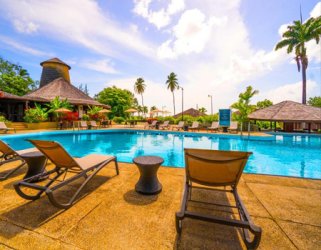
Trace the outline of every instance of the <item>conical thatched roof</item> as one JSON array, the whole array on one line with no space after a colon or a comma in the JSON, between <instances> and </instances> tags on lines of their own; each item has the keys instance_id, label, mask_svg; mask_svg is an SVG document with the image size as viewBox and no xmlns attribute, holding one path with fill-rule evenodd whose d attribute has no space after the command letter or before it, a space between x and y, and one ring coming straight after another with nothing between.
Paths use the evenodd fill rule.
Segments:
<instances>
[{"instance_id":1,"label":"conical thatched roof","mask_svg":"<svg viewBox=\"0 0 321 250\"><path fill-rule=\"evenodd\" d=\"M259 120L274 121L297 122L321 122L321 108L311 106L291 101L284 101L279 103L263 109L260 109L252 113L248 117L252 120Z\"/></svg>"},{"instance_id":2,"label":"conical thatched roof","mask_svg":"<svg viewBox=\"0 0 321 250\"><path fill-rule=\"evenodd\" d=\"M183 111L183 115L189 115L195 117L202 116L206 115L204 113L200 112L200 111L193 108L190 108L190 109ZM174 118L178 118L178 117L182 116L182 113L177 113L179 114L174 115Z\"/></svg>"},{"instance_id":3,"label":"conical thatched roof","mask_svg":"<svg viewBox=\"0 0 321 250\"><path fill-rule=\"evenodd\" d=\"M78 105L92 105L105 107L109 108L109 106L100 103L90 97L74 86L61 77L51 82L44 86L32 92L25 95L24 97L37 101L49 101L53 100L57 95L62 99L67 99L71 104Z\"/></svg>"},{"instance_id":4,"label":"conical thatched roof","mask_svg":"<svg viewBox=\"0 0 321 250\"><path fill-rule=\"evenodd\" d=\"M69 65L62 61L58 58L51 58L51 59L41 62L40 64L42 67L44 63L56 63L64 65L68 67L70 71L71 67Z\"/></svg>"}]
</instances>

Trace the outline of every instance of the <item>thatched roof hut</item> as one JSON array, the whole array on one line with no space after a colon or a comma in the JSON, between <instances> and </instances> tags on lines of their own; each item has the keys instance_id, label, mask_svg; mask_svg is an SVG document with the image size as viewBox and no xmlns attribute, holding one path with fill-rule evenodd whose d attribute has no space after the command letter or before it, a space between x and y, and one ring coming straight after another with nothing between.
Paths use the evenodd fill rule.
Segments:
<instances>
[{"instance_id":1,"label":"thatched roof hut","mask_svg":"<svg viewBox=\"0 0 321 250\"><path fill-rule=\"evenodd\" d=\"M13 94L2 91L0 91L0 99L8 99L12 100L25 101L29 99L21 96L18 96Z\"/></svg>"},{"instance_id":2,"label":"thatched roof hut","mask_svg":"<svg viewBox=\"0 0 321 250\"><path fill-rule=\"evenodd\" d=\"M248 116L249 119L254 120L274 121L283 122L300 122L317 123L321 123L321 108L311 106L291 101L284 101L266 108L255 111Z\"/></svg>"},{"instance_id":3,"label":"thatched roof hut","mask_svg":"<svg viewBox=\"0 0 321 250\"><path fill-rule=\"evenodd\" d=\"M108 105L102 104L90 97L80 90L65 80L65 79L61 77L56 79L44 86L36 90L25 95L24 97L35 101L44 102L48 102L52 100L58 95L61 99L67 99L71 104L76 105L92 105L99 106L107 108L111 108Z\"/></svg>"},{"instance_id":4,"label":"thatched roof hut","mask_svg":"<svg viewBox=\"0 0 321 250\"><path fill-rule=\"evenodd\" d=\"M195 117L202 116L206 115L204 113L200 112L200 111L193 108L190 108L190 109L183 111L183 116L184 115L189 115ZM178 117L182 116L182 112L180 113L179 113L173 116L174 118L178 118Z\"/></svg>"}]
</instances>

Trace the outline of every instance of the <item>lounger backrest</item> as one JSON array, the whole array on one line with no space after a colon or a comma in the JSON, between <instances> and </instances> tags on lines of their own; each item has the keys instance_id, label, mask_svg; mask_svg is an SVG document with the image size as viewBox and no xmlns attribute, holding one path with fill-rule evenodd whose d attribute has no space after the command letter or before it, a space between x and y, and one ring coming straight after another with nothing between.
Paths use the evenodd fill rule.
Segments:
<instances>
[{"instance_id":1,"label":"lounger backrest","mask_svg":"<svg viewBox=\"0 0 321 250\"><path fill-rule=\"evenodd\" d=\"M157 126L156 125L158 121L156 120L154 120L151 125L153 126Z\"/></svg>"},{"instance_id":2,"label":"lounger backrest","mask_svg":"<svg viewBox=\"0 0 321 250\"><path fill-rule=\"evenodd\" d=\"M237 129L238 127L238 123L236 122L231 122L230 127L228 128L233 129Z\"/></svg>"},{"instance_id":3,"label":"lounger backrest","mask_svg":"<svg viewBox=\"0 0 321 250\"><path fill-rule=\"evenodd\" d=\"M178 127L183 127L184 125L184 121L180 121L178 124Z\"/></svg>"},{"instance_id":4,"label":"lounger backrest","mask_svg":"<svg viewBox=\"0 0 321 250\"><path fill-rule=\"evenodd\" d=\"M90 121L91 126L97 126L96 121Z\"/></svg>"},{"instance_id":5,"label":"lounger backrest","mask_svg":"<svg viewBox=\"0 0 321 250\"><path fill-rule=\"evenodd\" d=\"M87 122L85 121L80 121L80 126L83 127L87 127Z\"/></svg>"},{"instance_id":6,"label":"lounger backrest","mask_svg":"<svg viewBox=\"0 0 321 250\"><path fill-rule=\"evenodd\" d=\"M164 121L163 125L165 126L169 125L169 121Z\"/></svg>"},{"instance_id":7,"label":"lounger backrest","mask_svg":"<svg viewBox=\"0 0 321 250\"><path fill-rule=\"evenodd\" d=\"M4 122L0 122L0 129L7 129L8 128Z\"/></svg>"},{"instance_id":8,"label":"lounger backrest","mask_svg":"<svg viewBox=\"0 0 321 250\"><path fill-rule=\"evenodd\" d=\"M35 140L27 140L29 141L37 148L55 165L62 168L72 168L81 169L74 159L69 154L58 142L51 141Z\"/></svg>"},{"instance_id":9,"label":"lounger backrest","mask_svg":"<svg viewBox=\"0 0 321 250\"><path fill-rule=\"evenodd\" d=\"M214 186L221 186L232 185L236 186L240 178L249 156L253 153L249 152L231 151L210 150L195 149L184 149L185 154L185 158L186 182L190 181L205 185Z\"/></svg>"},{"instance_id":10,"label":"lounger backrest","mask_svg":"<svg viewBox=\"0 0 321 250\"><path fill-rule=\"evenodd\" d=\"M8 156L8 155L12 155L16 154L14 150L7 144L1 140L0 141L0 151L3 155Z\"/></svg>"},{"instance_id":11,"label":"lounger backrest","mask_svg":"<svg viewBox=\"0 0 321 250\"><path fill-rule=\"evenodd\" d=\"M211 127L214 128L218 128L219 126L219 122L212 122L212 123Z\"/></svg>"},{"instance_id":12,"label":"lounger backrest","mask_svg":"<svg viewBox=\"0 0 321 250\"><path fill-rule=\"evenodd\" d=\"M196 127L197 128L199 126L199 122L195 121L192 123L192 127Z\"/></svg>"}]
</instances>

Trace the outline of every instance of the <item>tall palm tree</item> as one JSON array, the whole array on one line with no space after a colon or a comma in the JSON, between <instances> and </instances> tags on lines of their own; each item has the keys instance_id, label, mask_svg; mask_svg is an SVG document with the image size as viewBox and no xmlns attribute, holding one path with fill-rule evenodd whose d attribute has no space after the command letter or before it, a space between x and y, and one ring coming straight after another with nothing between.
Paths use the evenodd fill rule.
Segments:
<instances>
[{"instance_id":1,"label":"tall palm tree","mask_svg":"<svg viewBox=\"0 0 321 250\"><path fill-rule=\"evenodd\" d=\"M144 79L142 78L138 78L135 83L134 85L134 89L136 93L141 95L142 99L142 106L144 106L143 98L143 94L146 88L146 85L144 83Z\"/></svg>"},{"instance_id":2,"label":"tall palm tree","mask_svg":"<svg viewBox=\"0 0 321 250\"><path fill-rule=\"evenodd\" d=\"M178 89L179 87L177 78L176 74L172 72L168 77L166 82L167 86L167 90L168 89L172 92L173 98L173 102L174 114L175 116L175 98L174 93L175 89Z\"/></svg>"},{"instance_id":3,"label":"tall palm tree","mask_svg":"<svg viewBox=\"0 0 321 250\"><path fill-rule=\"evenodd\" d=\"M283 39L276 45L275 50L285 47L287 47L287 53L291 53L295 48L295 59L297 63L298 70L300 73L300 67L302 70L302 103L306 105L306 72L308 65L308 59L307 57L305 43L311 40L315 39L316 43L318 44L320 39L321 33L321 16L314 18L312 17L303 24L301 15L301 20L295 21L294 20L293 25L288 26L286 31L282 34Z\"/></svg>"}]
</instances>

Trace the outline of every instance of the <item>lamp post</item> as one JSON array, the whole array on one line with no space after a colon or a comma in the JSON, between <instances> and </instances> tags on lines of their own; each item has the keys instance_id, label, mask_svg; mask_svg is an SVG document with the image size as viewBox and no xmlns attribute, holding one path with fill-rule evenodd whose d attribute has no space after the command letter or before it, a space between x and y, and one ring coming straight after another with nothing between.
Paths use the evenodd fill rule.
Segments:
<instances>
[{"instance_id":1,"label":"lamp post","mask_svg":"<svg viewBox=\"0 0 321 250\"><path fill-rule=\"evenodd\" d=\"M213 115L213 108L212 95L208 95L208 96L211 100L211 115Z\"/></svg>"},{"instance_id":2,"label":"lamp post","mask_svg":"<svg viewBox=\"0 0 321 250\"><path fill-rule=\"evenodd\" d=\"M184 103L184 91L183 87L179 86L179 87L182 91L182 122L184 117L183 115Z\"/></svg>"}]
</instances>

